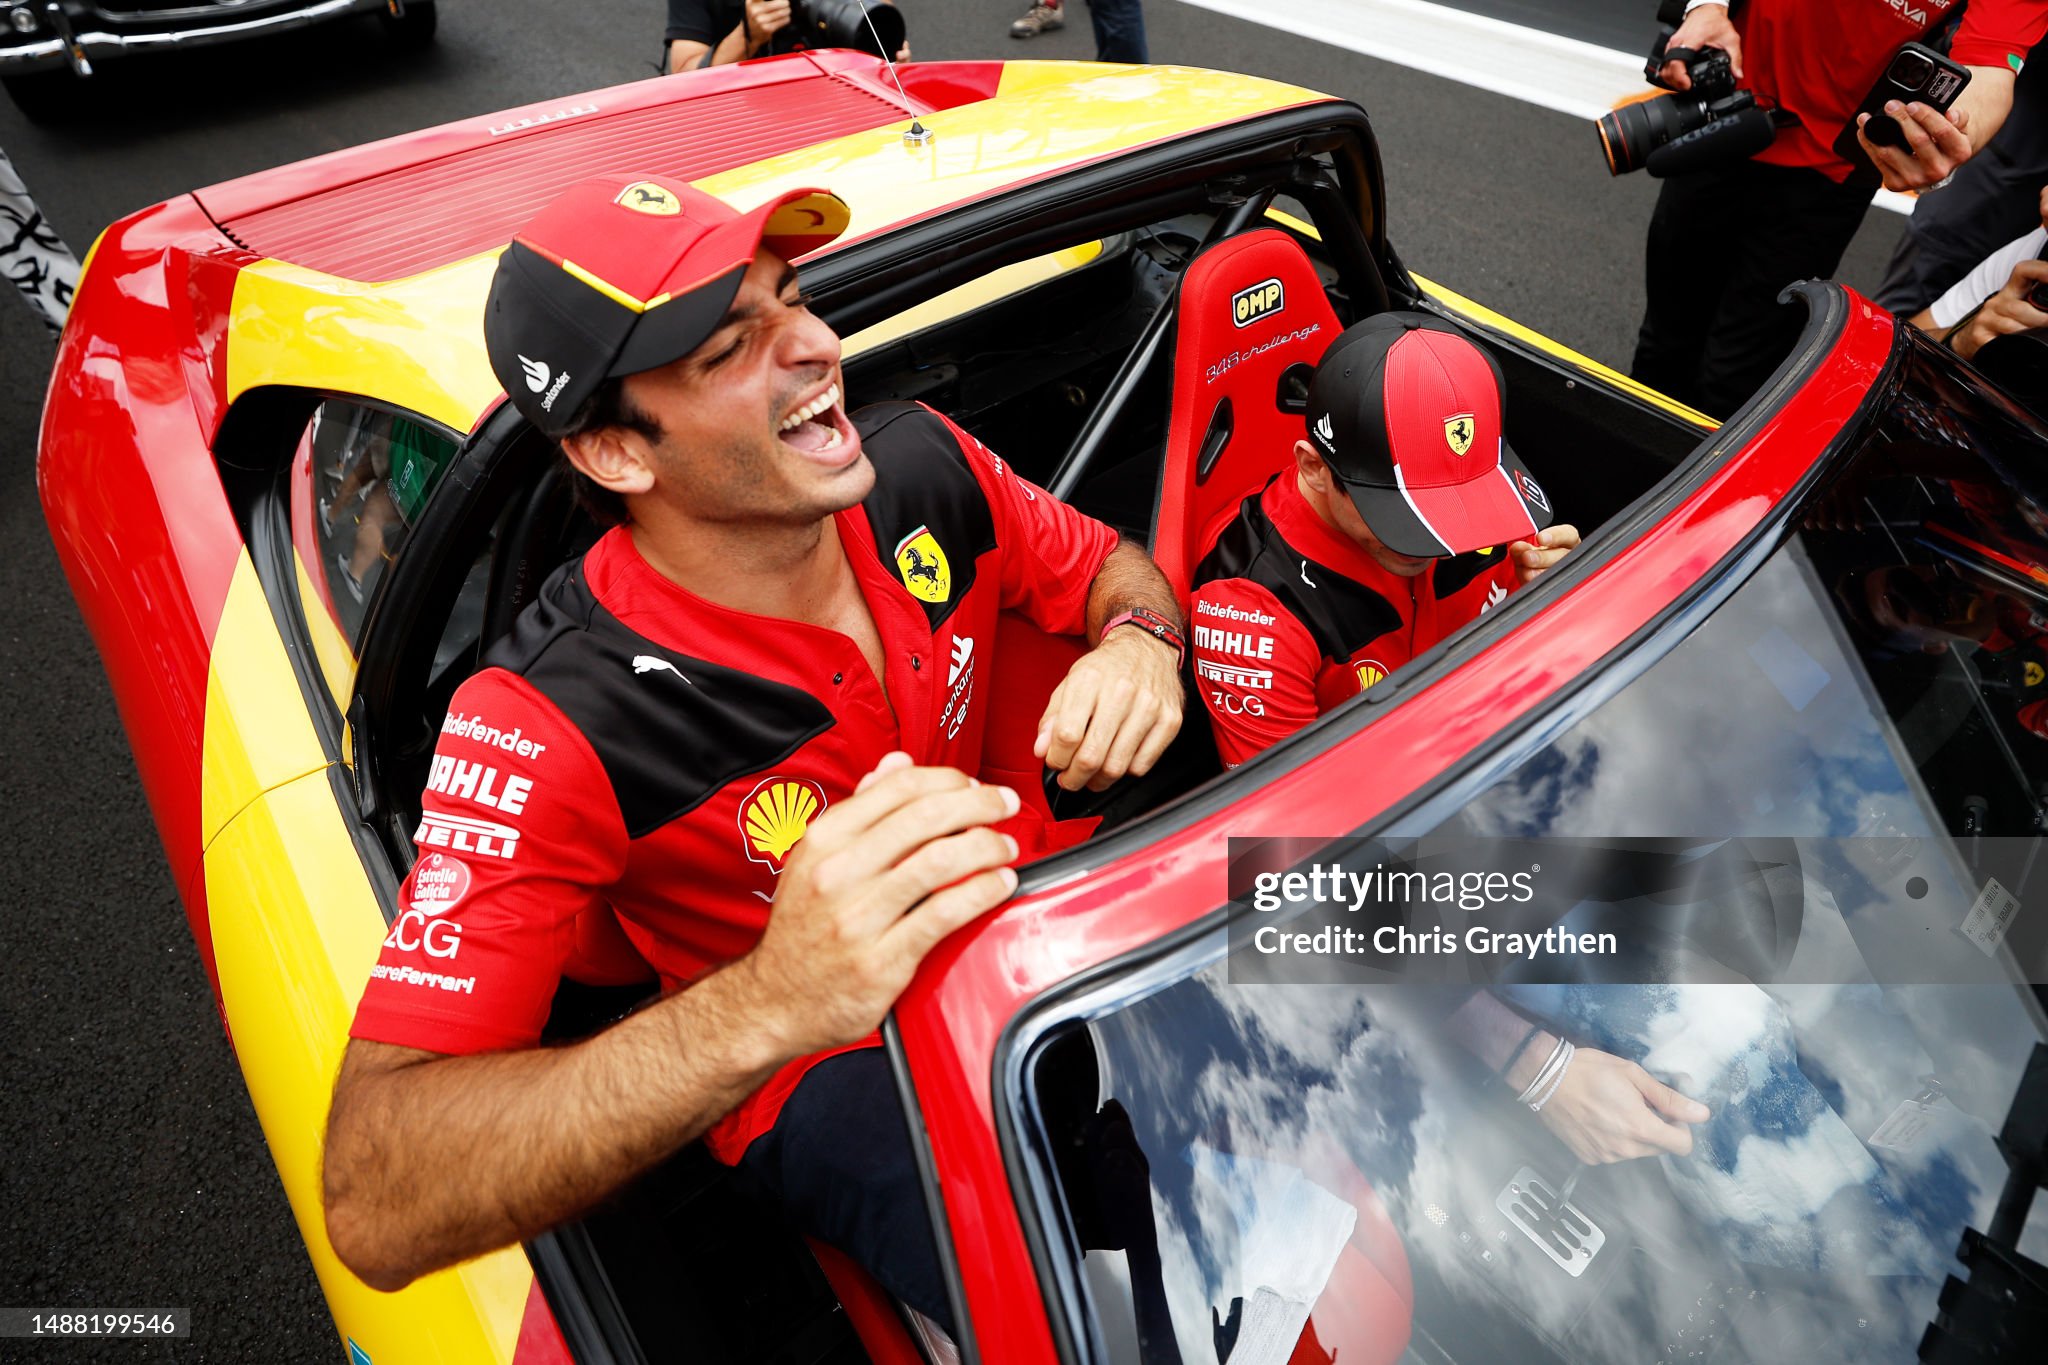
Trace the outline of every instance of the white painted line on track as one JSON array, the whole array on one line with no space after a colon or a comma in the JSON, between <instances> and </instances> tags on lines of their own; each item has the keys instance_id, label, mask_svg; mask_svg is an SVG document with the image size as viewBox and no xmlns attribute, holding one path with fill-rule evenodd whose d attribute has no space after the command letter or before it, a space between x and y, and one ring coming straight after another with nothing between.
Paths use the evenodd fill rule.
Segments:
<instances>
[{"instance_id":1,"label":"white painted line on track","mask_svg":"<svg viewBox=\"0 0 2048 1365\"><path fill-rule=\"evenodd\" d=\"M1646 88L1641 71L1653 29L1646 9L1644 53L1631 54L1422 0L1294 0L1250 6L1242 0L1180 0L1185 3L1489 91L1591 122L1621 100ZM1880 190L1873 200L1877 206L1908 215L1915 201L1911 197ZM1598 155L1588 131L1588 156Z\"/></svg>"}]
</instances>

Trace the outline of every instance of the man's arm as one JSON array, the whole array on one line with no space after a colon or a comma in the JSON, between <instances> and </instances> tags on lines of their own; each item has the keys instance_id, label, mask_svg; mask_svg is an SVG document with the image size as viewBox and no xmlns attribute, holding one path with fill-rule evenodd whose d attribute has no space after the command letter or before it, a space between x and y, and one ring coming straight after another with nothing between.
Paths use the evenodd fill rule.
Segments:
<instances>
[{"instance_id":1,"label":"man's arm","mask_svg":"<svg viewBox=\"0 0 2048 1365\"><path fill-rule=\"evenodd\" d=\"M1965 358L1972 358L1982 346L1999 336L2048 326L2048 315L2029 302L2033 288L2048 283L2048 260L2024 259L2014 267L2007 283L1953 329L1939 327L1932 306L1911 318L1913 325L1930 333L1944 334L1954 331L1947 339L1952 349Z\"/></svg>"},{"instance_id":2,"label":"man's arm","mask_svg":"<svg viewBox=\"0 0 2048 1365\"><path fill-rule=\"evenodd\" d=\"M351 1042L338 1078L325 1149L323 1193L330 1239L343 1263L373 1287L394 1291L427 1272L524 1239L576 1214L706 1130L786 1061L861 1038L877 1026L932 946L1014 892L1016 842L986 826L1017 813L1017 794L946 769L912 768L904 755L892 755L848 798L819 816L783 871L766 933L750 955L583 1042L571 1046L453 1057L362 1041Z\"/></svg>"},{"instance_id":3,"label":"man's arm","mask_svg":"<svg viewBox=\"0 0 2048 1365\"><path fill-rule=\"evenodd\" d=\"M1132 624L1103 633L1106 625L1128 612L1143 609L1180 626L1181 618L1170 586L1149 556L1135 545L1120 542L1102 562L1090 585L1086 611L1088 637L1096 646L1075 664L1053 693L1040 722L1034 752L1059 774L1058 784L1066 790L1102 790L1125 775L1148 773L1179 730L1184 704L1177 650Z\"/></svg>"},{"instance_id":4,"label":"man's arm","mask_svg":"<svg viewBox=\"0 0 2048 1365\"><path fill-rule=\"evenodd\" d=\"M745 0L741 22L711 44L707 10L700 0L671 0L667 71L672 73L734 63L765 52L775 35L791 23L791 0ZM677 34L679 9L687 9L702 18L690 25L690 37Z\"/></svg>"},{"instance_id":5,"label":"man's arm","mask_svg":"<svg viewBox=\"0 0 2048 1365\"><path fill-rule=\"evenodd\" d=\"M1656 1080L1637 1064L1590 1047L1581 1047L1538 1118L1584 1163L1601 1164L1665 1153L1688 1155L1693 1147L1690 1126L1712 1117L1707 1107ZM1510 1092L1518 1095L1536 1080L1557 1041L1555 1035L1533 1026L1488 991L1476 991L1448 1021L1448 1033L1502 1079Z\"/></svg>"}]
</instances>

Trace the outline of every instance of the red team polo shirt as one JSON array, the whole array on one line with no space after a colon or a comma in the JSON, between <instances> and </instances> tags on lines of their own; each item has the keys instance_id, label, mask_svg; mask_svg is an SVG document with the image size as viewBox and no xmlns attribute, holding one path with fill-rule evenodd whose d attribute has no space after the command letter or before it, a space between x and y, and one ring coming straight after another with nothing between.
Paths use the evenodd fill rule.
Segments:
<instances>
[{"instance_id":1,"label":"red team polo shirt","mask_svg":"<svg viewBox=\"0 0 2048 1365\"><path fill-rule=\"evenodd\" d=\"M1088 589L1117 535L1013 474L973 438L921 405L889 403L855 417L878 478L868 499L836 517L843 546L883 642L887 698L852 639L829 629L732 610L697 598L650 568L621 527L552 577L535 603L454 695L433 761L416 842L420 851L351 1035L451 1055L536 1044L561 975L593 919L615 918L670 991L749 951L762 935L784 861L813 818L847 795L885 753L902 748L919 763L977 771L988 725L1035 725L1038 716L989 717L984 703L998 612L1012 608L1049 633L1084 635ZM773 1122L789 1092L822 1054L792 1062L705 1136L713 1155L731 1164ZM1024 813L1007 826L1028 855L1063 841L1044 821L1042 793L1023 790Z\"/></svg>"},{"instance_id":2,"label":"red team polo shirt","mask_svg":"<svg viewBox=\"0 0 2048 1365\"><path fill-rule=\"evenodd\" d=\"M1853 169L1834 154L1832 145L1901 44L1921 40L1948 18L1956 0L1750 0L1731 10L1741 33L1745 85L1797 117L1756 160L1779 165L1814 168L1840 183ZM2015 69L2048 29L2048 0L1970 0L1948 54L1961 65Z\"/></svg>"},{"instance_id":3,"label":"red team polo shirt","mask_svg":"<svg viewBox=\"0 0 2048 1365\"><path fill-rule=\"evenodd\" d=\"M1445 558L1412 579L1393 574L1324 522L1304 499L1290 470L1243 503L1238 516L1213 541L1195 570L1190 624L1196 676L1225 764L1235 766L1372 685L1505 597L1516 585L1512 563L1501 548Z\"/></svg>"}]
</instances>

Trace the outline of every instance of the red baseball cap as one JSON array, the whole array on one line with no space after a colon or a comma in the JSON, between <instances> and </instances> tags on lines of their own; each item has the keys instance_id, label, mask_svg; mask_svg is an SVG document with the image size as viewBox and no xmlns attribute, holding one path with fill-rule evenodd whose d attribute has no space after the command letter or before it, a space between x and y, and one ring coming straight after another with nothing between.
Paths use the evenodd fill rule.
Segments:
<instances>
[{"instance_id":1,"label":"red baseball cap","mask_svg":"<svg viewBox=\"0 0 2048 1365\"><path fill-rule=\"evenodd\" d=\"M826 190L795 189L745 214L686 184L657 177L607 175L584 180L564 191L521 230L500 258L486 306L483 334L493 371L515 406L545 434L557 439L569 431L580 408L605 380L663 366L691 352L717 329L761 245L790 262L833 241L848 225L848 206Z\"/></svg>"},{"instance_id":2,"label":"red baseball cap","mask_svg":"<svg viewBox=\"0 0 2048 1365\"><path fill-rule=\"evenodd\" d=\"M1306 414L1310 440L1336 475L1374 535L1397 555L1442 558L1532 537L1553 520L1550 500L1503 438L1504 383L1498 366L1484 350L1442 321L1414 311L1378 314L1346 330L1330 346L1311 381Z\"/></svg>"}]
</instances>

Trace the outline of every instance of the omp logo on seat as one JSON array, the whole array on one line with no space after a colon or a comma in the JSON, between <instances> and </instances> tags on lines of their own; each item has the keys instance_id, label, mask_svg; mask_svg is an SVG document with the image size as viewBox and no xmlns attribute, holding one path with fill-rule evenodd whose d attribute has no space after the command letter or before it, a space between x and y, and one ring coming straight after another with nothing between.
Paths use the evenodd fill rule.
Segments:
<instances>
[{"instance_id":1,"label":"omp logo on seat","mask_svg":"<svg viewBox=\"0 0 2048 1365\"><path fill-rule=\"evenodd\" d=\"M762 781L739 806L739 827L746 856L752 861L764 863L778 876L790 851L808 830L809 823L827 805L823 791L813 782L772 776Z\"/></svg>"},{"instance_id":2,"label":"omp logo on seat","mask_svg":"<svg viewBox=\"0 0 2048 1365\"><path fill-rule=\"evenodd\" d=\"M934 604L944 604L950 597L950 568L945 554L927 526L920 526L898 543L894 555L903 582L912 595L923 601Z\"/></svg>"},{"instance_id":3,"label":"omp logo on seat","mask_svg":"<svg viewBox=\"0 0 2048 1365\"><path fill-rule=\"evenodd\" d=\"M1259 319L1285 309L1284 286L1278 278L1270 278L1233 294L1231 301L1233 326L1242 328Z\"/></svg>"},{"instance_id":4,"label":"omp logo on seat","mask_svg":"<svg viewBox=\"0 0 2048 1365\"><path fill-rule=\"evenodd\" d=\"M545 363L533 360L520 354L518 358L524 372L527 385L532 392L539 393L547 386L550 378L550 369Z\"/></svg>"},{"instance_id":5,"label":"omp logo on seat","mask_svg":"<svg viewBox=\"0 0 2048 1365\"><path fill-rule=\"evenodd\" d=\"M624 188L615 199L616 204L638 212L660 216L672 216L679 213L680 205L676 198L666 189L650 182L637 182Z\"/></svg>"}]
</instances>

